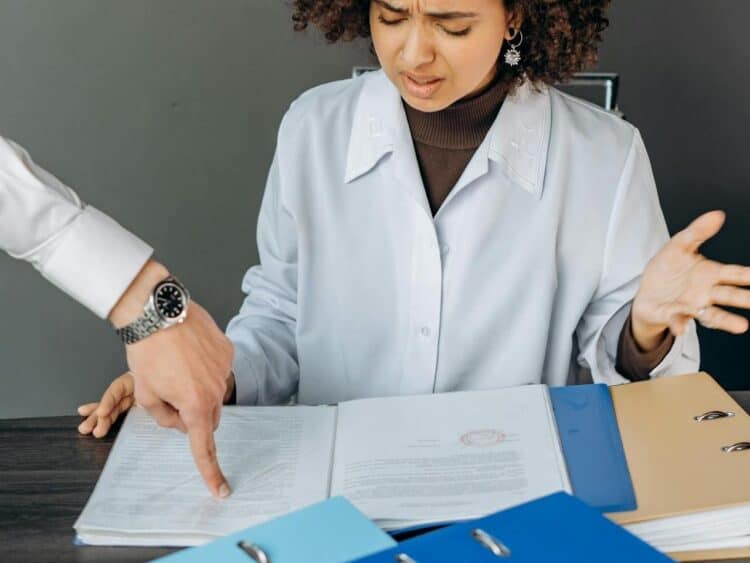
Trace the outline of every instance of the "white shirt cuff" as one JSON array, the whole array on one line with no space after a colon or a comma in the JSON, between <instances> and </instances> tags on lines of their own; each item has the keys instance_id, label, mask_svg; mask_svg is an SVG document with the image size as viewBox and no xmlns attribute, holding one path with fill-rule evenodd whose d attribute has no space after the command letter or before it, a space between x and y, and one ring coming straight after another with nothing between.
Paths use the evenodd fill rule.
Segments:
<instances>
[{"instance_id":1,"label":"white shirt cuff","mask_svg":"<svg viewBox=\"0 0 750 563\"><path fill-rule=\"evenodd\" d=\"M111 218L91 206L87 206L63 231L42 250L35 265L50 282L91 310L101 318L106 318L112 309L153 253L153 248L125 229Z\"/></svg>"}]
</instances>

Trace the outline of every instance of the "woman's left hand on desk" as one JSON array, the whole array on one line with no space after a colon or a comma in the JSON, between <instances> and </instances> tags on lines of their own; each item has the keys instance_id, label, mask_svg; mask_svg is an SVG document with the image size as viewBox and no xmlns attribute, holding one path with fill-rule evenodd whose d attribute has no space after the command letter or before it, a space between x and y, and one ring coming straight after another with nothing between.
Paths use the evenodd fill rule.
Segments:
<instances>
[{"instance_id":1,"label":"woman's left hand on desk","mask_svg":"<svg viewBox=\"0 0 750 563\"><path fill-rule=\"evenodd\" d=\"M731 313L717 306L721 305L742 308L750 308L750 291L735 286L750 286L750 268L738 265L729 265L710 260L698 253L699 246L718 233L724 223L725 215L723 211L713 211L700 216L685 229L673 236L649 262L641 279L641 284L633 302L631 319L634 338L639 346L646 351L653 349L661 342L669 329L676 337L683 333L689 320L694 318L707 328L720 329L736 335L748 330L748 320L739 315Z\"/></svg>"},{"instance_id":2,"label":"woman's left hand on desk","mask_svg":"<svg viewBox=\"0 0 750 563\"><path fill-rule=\"evenodd\" d=\"M78 414L87 417L78 427L80 434L92 434L97 438L105 437L111 427L120 415L126 412L134 403L134 383L133 376L127 371L111 383L98 402L89 403L78 407Z\"/></svg>"}]
</instances>

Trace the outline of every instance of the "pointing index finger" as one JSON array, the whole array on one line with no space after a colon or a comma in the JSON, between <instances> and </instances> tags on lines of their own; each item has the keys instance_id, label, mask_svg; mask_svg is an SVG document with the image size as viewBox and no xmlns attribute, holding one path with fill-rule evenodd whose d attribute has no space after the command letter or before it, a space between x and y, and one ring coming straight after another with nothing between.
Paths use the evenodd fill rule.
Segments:
<instances>
[{"instance_id":1,"label":"pointing index finger","mask_svg":"<svg viewBox=\"0 0 750 563\"><path fill-rule=\"evenodd\" d=\"M213 432L213 422L211 417L207 417L188 426L188 435L193 456L198 470L212 494L218 498L224 498L230 495L230 490L225 478L219 466L216 451L216 447Z\"/></svg>"}]
</instances>

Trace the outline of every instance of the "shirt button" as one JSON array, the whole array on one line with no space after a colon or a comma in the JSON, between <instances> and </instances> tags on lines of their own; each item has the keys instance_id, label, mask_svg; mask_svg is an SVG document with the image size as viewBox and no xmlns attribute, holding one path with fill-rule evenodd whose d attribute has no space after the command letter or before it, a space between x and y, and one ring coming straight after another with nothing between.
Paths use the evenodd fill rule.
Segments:
<instances>
[{"instance_id":1,"label":"shirt button","mask_svg":"<svg viewBox=\"0 0 750 563\"><path fill-rule=\"evenodd\" d=\"M447 244L443 244L441 248L441 251L443 255L447 255L450 249L450 246Z\"/></svg>"},{"instance_id":2,"label":"shirt button","mask_svg":"<svg viewBox=\"0 0 750 563\"><path fill-rule=\"evenodd\" d=\"M429 337L431 332L429 328L430 327L425 326L421 328L420 333L423 337Z\"/></svg>"}]
</instances>

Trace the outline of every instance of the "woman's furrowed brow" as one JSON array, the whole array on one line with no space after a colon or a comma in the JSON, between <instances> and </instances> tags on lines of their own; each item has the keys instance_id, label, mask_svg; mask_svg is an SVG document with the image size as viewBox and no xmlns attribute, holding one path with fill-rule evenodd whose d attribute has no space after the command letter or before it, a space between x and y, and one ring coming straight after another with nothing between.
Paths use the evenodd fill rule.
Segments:
<instances>
[{"instance_id":1,"label":"woman's furrowed brow","mask_svg":"<svg viewBox=\"0 0 750 563\"><path fill-rule=\"evenodd\" d=\"M449 12L426 12L425 15L435 19L444 20L476 17L479 14L472 12L447 11ZM390 11L400 14L409 14L409 9L395 6L384 0L372 0L373 2Z\"/></svg>"},{"instance_id":2,"label":"woman's furrowed brow","mask_svg":"<svg viewBox=\"0 0 750 563\"><path fill-rule=\"evenodd\" d=\"M371 0L376 4L390 11L401 14L408 14L409 10L405 8L395 6L389 3L384 0Z\"/></svg>"}]
</instances>

